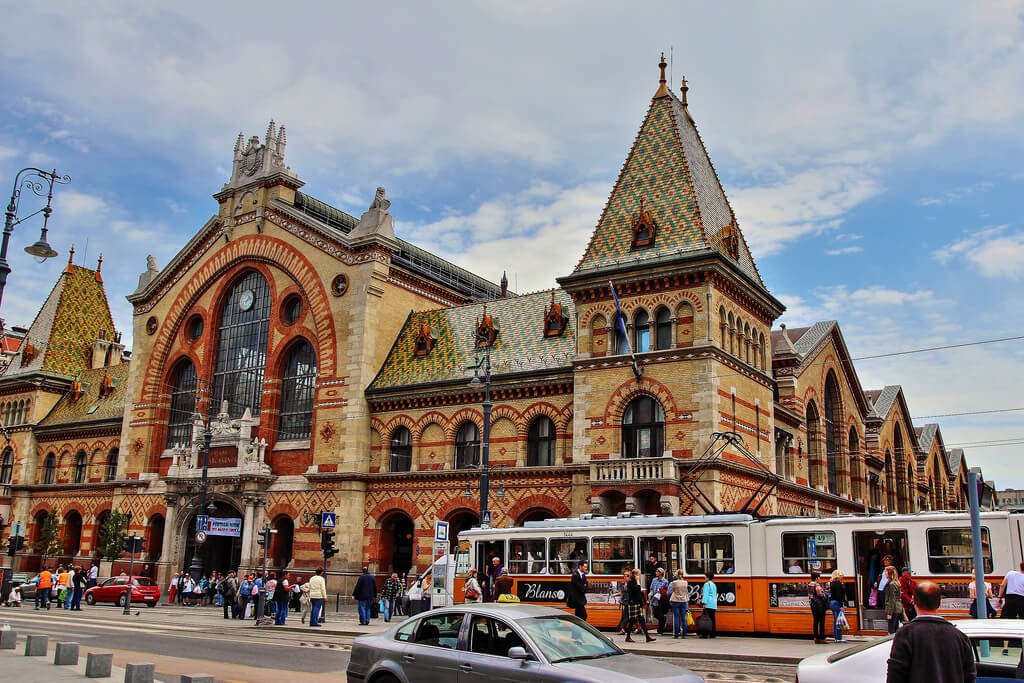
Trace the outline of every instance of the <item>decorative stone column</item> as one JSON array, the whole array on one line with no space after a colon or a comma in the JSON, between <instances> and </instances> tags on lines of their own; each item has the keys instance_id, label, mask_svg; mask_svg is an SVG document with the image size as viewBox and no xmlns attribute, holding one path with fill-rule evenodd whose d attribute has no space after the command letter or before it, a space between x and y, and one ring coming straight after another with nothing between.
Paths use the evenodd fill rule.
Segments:
<instances>
[{"instance_id":1,"label":"decorative stone column","mask_svg":"<svg viewBox=\"0 0 1024 683\"><path fill-rule=\"evenodd\" d=\"M257 507L262 508L266 503L266 497L254 494L246 494L242 498L245 506L240 564L243 567L252 568L254 559L253 550L256 529L254 527L259 521ZM259 560L258 555L255 559Z\"/></svg>"},{"instance_id":2,"label":"decorative stone column","mask_svg":"<svg viewBox=\"0 0 1024 683\"><path fill-rule=\"evenodd\" d=\"M164 586L168 584L172 568L177 566L177 557L175 551L177 512L180 496L176 493L165 493L164 498L166 510L160 561L156 566L159 585Z\"/></svg>"}]
</instances>

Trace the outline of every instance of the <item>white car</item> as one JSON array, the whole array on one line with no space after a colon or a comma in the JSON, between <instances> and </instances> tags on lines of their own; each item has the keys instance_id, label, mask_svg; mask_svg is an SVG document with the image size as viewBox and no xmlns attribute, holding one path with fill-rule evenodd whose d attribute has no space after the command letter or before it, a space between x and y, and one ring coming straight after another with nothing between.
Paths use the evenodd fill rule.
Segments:
<instances>
[{"instance_id":1,"label":"white car","mask_svg":"<svg viewBox=\"0 0 1024 683\"><path fill-rule=\"evenodd\" d=\"M970 638L974 650L978 676L977 683L986 683L1018 678L1019 667L1023 668L1021 647L1024 636L1024 620L994 619L976 620L966 619L951 622ZM838 652L813 655L800 662L797 673L796 683L878 683L886 679L888 659L891 647L892 635L884 638L859 644Z\"/></svg>"}]
</instances>

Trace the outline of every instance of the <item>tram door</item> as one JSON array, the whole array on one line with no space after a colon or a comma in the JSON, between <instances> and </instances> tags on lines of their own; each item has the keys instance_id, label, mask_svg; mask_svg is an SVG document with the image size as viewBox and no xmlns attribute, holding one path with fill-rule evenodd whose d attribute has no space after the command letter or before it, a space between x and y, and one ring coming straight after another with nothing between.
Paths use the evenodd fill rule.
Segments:
<instances>
[{"instance_id":1,"label":"tram door","mask_svg":"<svg viewBox=\"0 0 1024 683\"><path fill-rule=\"evenodd\" d=\"M857 570L858 606L861 611L862 628L869 630L886 630L886 622L884 608L884 597L879 590L873 602L872 592L886 566L894 566L898 574L909 561L908 535L906 529L889 529L885 530L861 531L853 533L854 552Z\"/></svg>"},{"instance_id":2,"label":"tram door","mask_svg":"<svg viewBox=\"0 0 1024 683\"><path fill-rule=\"evenodd\" d=\"M678 536L650 536L640 538L639 550L641 555L637 558L637 567L644 570L652 555L656 557L658 562L666 571L665 578L671 581L676 570L682 566L682 559L680 551L680 542Z\"/></svg>"}]
</instances>

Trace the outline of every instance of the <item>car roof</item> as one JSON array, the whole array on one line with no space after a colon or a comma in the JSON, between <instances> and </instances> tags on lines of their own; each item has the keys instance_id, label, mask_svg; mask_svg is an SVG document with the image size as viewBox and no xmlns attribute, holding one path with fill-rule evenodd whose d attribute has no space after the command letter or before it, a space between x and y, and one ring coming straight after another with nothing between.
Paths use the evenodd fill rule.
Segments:
<instances>
[{"instance_id":1,"label":"car roof","mask_svg":"<svg viewBox=\"0 0 1024 683\"><path fill-rule=\"evenodd\" d=\"M1009 638L1019 638L1024 636L1024 619L1014 619L990 618L988 619L959 619L952 622L963 632L969 636L979 636L984 635L1005 636Z\"/></svg>"},{"instance_id":2,"label":"car roof","mask_svg":"<svg viewBox=\"0 0 1024 683\"><path fill-rule=\"evenodd\" d=\"M425 614L431 615L446 612L456 612L476 614L491 616L500 616L517 620L528 618L550 616L566 616L567 612L547 606L518 603L489 603L481 604L465 604L431 610Z\"/></svg>"}]
</instances>

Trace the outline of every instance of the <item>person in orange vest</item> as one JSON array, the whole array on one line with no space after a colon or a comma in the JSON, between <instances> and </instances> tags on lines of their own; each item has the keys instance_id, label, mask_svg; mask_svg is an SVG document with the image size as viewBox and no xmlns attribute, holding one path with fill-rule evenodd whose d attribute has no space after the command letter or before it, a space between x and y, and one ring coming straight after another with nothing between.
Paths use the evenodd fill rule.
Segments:
<instances>
[{"instance_id":1,"label":"person in orange vest","mask_svg":"<svg viewBox=\"0 0 1024 683\"><path fill-rule=\"evenodd\" d=\"M44 606L50 610L50 594L53 584L53 580L52 575L44 565L39 574L36 590L36 602L35 609L38 610Z\"/></svg>"},{"instance_id":2,"label":"person in orange vest","mask_svg":"<svg viewBox=\"0 0 1024 683\"><path fill-rule=\"evenodd\" d=\"M62 564L58 569L57 582L56 588L58 604L61 609L65 609L66 592L68 583L68 573Z\"/></svg>"}]
</instances>

